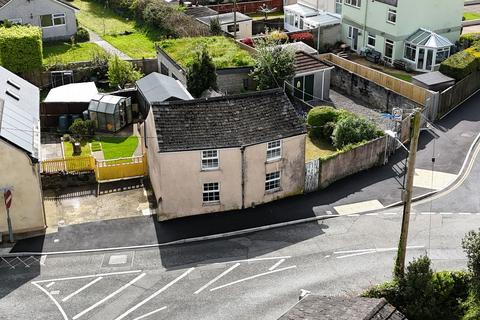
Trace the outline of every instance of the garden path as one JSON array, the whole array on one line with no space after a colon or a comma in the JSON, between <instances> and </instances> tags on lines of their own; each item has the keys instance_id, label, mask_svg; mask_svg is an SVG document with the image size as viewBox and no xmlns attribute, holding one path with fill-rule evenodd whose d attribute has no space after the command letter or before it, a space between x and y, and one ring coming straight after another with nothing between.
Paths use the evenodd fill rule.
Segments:
<instances>
[{"instance_id":1,"label":"garden path","mask_svg":"<svg viewBox=\"0 0 480 320\"><path fill-rule=\"evenodd\" d=\"M128 60L132 58L130 57L121 51L114 47L109 43L101 38L99 35L94 32L90 30L88 30L90 37L90 42L94 43L98 45L102 48L108 53L112 55L116 55L120 58L124 60Z\"/></svg>"}]
</instances>

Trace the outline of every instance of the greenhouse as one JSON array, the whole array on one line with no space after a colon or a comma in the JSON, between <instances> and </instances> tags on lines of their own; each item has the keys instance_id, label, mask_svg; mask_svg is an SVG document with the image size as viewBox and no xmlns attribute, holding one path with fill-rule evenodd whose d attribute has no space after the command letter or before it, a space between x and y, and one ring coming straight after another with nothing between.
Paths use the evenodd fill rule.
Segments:
<instances>
[{"instance_id":1,"label":"greenhouse","mask_svg":"<svg viewBox=\"0 0 480 320\"><path fill-rule=\"evenodd\" d=\"M95 122L96 129L101 131L116 132L122 129L127 125L132 123L132 111L131 98L121 97L123 96L107 95L103 95L99 94L91 100L88 109L90 119Z\"/></svg>"}]
</instances>

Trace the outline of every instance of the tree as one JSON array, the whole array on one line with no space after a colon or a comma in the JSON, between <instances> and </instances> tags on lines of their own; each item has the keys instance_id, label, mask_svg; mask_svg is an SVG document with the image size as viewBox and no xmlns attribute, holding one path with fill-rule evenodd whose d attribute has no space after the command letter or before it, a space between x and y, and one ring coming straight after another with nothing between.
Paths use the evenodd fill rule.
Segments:
<instances>
[{"instance_id":1,"label":"tree","mask_svg":"<svg viewBox=\"0 0 480 320\"><path fill-rule=\"evenodd\" d=\"M88 120L76 119L73 123L69 128L70 133L71 132L75 139L84 140L88 138L93 136L95 130L95 126L93 121L92 120Z\"/></svg>"},{"instance_id":2,"label":"tree","mask_svg":"<svg viewBox=\"0 0 480 320\"><path fill-rule=\"evenodd\" d=\"M472 274L472 287L477 300L480 304L480 228L478 232L472 231L468 232L462 240L462 246L467 256L468 260L467 266L469 270Z\"/></svg>"},{"instance_id":3,"label":"tree","mask_svg":"<svg viewBox=\"0 0 480 320\"><path fill-rule=\"evenodd\" d=\"M205 90L210 89L217 89L217 81L216 68L205 46L200 49L202 50L197 51L196 57L193 62L189 66L187 72L187 88L190 93L195 97L199 97Z\"/></svg>"},{"instance_id":4,"label":"tree","mask_svg":"<svg viewBox=\"0 0 480 320\"><path fill-rule=\"evenodd\" d=\"M136 69L130 62L122 60L116 55L109 59L108 64L108 77L111 87L117 87L124 88L126 84L134 82L142 77L142 73Z\"/></svg>"},{"instance_id":5,"label":"tree","mask_svg":"<svg viewBox=\"0 0 480 320\"><path fill-rule=\"evenodd\" d=\"M369 141L379 136L379 133L374 123L366 119L358 117L354 115L349 115L340 119L337 124L333 132L333 143L336 148L341 149L348 145L358 143L364 141Z\"/></svg>"},{"instance_id":6,"label":"tree","mask_svg":"<svg viewBox=\"0 0 480 320\"><path fill-rule=\"evenodd\" d=\"M258 52L255 57L255 67L251 74L252 78L257 82L257 90L262 90L280 87L283 87L285 81L290 82L293 78L295 71L294 62L295 52L289 48L279 46L281 45L280 41L273 39L263 39L255 41L255 46Z\"/></svg>"},{"instance_id":7,"label":"tree","mask_svg":"<svg viewBox=\"0 0 480 320\"><path fill-rule=\"evenodd\" d=\"M222 31L220 23L218 17L215 17L210 19L210 31L211 35L215 36L222 35Z\"/></svg>"}]
</instances>

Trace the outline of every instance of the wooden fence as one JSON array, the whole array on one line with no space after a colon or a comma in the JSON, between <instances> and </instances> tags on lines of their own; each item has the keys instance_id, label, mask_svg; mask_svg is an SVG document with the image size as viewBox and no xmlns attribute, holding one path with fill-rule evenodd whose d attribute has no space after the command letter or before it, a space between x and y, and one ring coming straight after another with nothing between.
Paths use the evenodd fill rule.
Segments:
<instances>
[{"instance_id":1,"label":"wooden fence","mask_svg":"<svg viewBox=\"0 0 480 320\"><path fill-rule=\"evenodd\" d=\"M95 167L95 159L91 156L78 156L80 157L61 159L55 159L42 161L40 166L42 174L46 174L65 173L74 174L86 172L94 171Z\"/></svg>"},{"instance_id":2,"label":"wooden fence","mask_svg":"<svg viewBox=\"0 0 480 320\"><path fill-rule=\"evenodd\" d=\"M329 53L320 55L320 58L360 76L388 89L413 101L423 106L425 106L428 95L428 91L425 89L389 75L362 65L340 57L331 53Z\"/></svg>"},{"instance_id":3,"label":"wooden fence","mask_svg":"<svg viewBox=\"0 0 480 320\"><path fill-rule=\"evenodd\" d=\"M476 71L460 81L451 87L441 92L439 101L438 108L436 115L436 119L439 119L446 114L455 108L471 95L480 89L480 71Z\"/></svg>"},{"instance_id":4,"label":"wooden fence","mask_svg":"<svg viewBox=\"0 0 480 320\"><path fill-rule=\"evenodd\" d=\"M142 156L128 158L124 158L109 160L97 160L96 164L95 171L96 178L98 182L126 179L140 177L147 175L147 168L146 153Z\"/></svg>"},{"instance_id":5,"label":"wooden fence","mask_svg":"<svg viewBox=\"0 0 480 320\"><path fill-rule=\"evenodd\" d=\"M42 161L40 166L42 174L76 174L88 172L95 172L96 181L101 182L134 178L146 176L148 173L147 166L146 153L142 156L126 158L122 158L110 160L97 160L92 156L81 156L72 158L60 159L55 159Z\"/></svg>"}]
</instances>

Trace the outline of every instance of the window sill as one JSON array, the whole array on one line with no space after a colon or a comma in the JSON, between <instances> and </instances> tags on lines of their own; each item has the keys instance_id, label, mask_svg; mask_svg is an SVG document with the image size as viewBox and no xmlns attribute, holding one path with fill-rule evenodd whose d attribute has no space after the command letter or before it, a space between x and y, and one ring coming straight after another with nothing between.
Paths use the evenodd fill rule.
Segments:
<instances>
[{"instance_id":1,"label":"window sill","mask_svg":"<svg viewBox=\"0 0 480 320\"><path fill-rule=\"evenodd\" d=\"M216 168L203 168L199 171L203 172L218 171L221 169L218 167Z\"/></svg>"},{"instance_id":2,"label":"window sill","mask_svg":"<svg viewBox=\"0 0 480 320\"><path fill-rule=\"evenodd\" d=\"M392 25L396 25L396 22L392 22L387 20L386 22Z\"/></svg>"},{"instance_id":3,"label":"window sill","mask_svg":"<svg viewBox=\"0 0 480 320\"><path fill-rule=\"evenodd\" d=\"M281 157L277 158L267 159L265 163L267 163L265 164L272 163L279 162L283 159Z\"/></svg>"},{"instance_id":4,"label":"window sill","mask_svg":"<svg viewBox=\"0 0 480 320\"><path fill-rule=\"evenodd\" d=\"M220 205L220 201L214 201L210 202L203 202L202 206L205 207L212 206L216 206Z\"/></svg>"},{"instance_id":5,"label":"window sill","mask_svg":"<svg viewBox=\"0 0 480 320\"><path fill-rule=\"evenodd\" d=\"M344 5L352 8L358 9L362 8L359 6L352 5L350 4L344 3Z\"/></svg>"},{"instance_id":6,"label":"window sill","mask_svg":"<svg viewBox=\"0 0 480 320\"><path fill-rule=\"evenodd\" d=\"M282 191L281 187L278 188L270 190L266 190L265 193L265 195L268 195L276 193Z\"/></svg>"}]
</instances>

